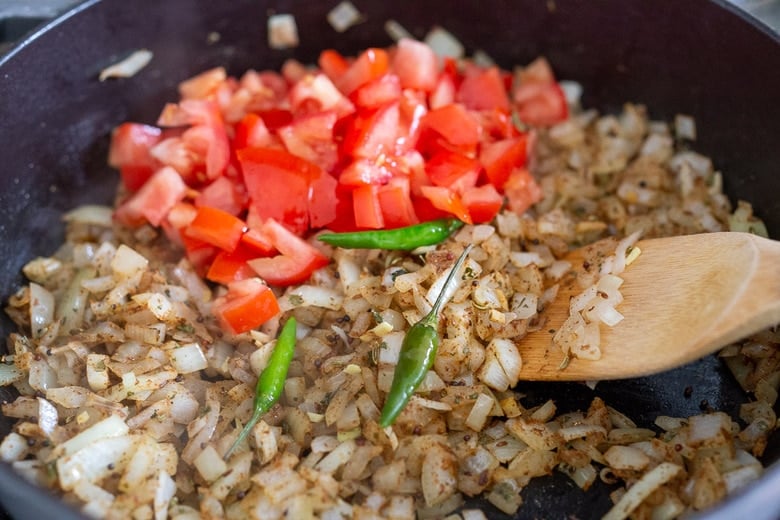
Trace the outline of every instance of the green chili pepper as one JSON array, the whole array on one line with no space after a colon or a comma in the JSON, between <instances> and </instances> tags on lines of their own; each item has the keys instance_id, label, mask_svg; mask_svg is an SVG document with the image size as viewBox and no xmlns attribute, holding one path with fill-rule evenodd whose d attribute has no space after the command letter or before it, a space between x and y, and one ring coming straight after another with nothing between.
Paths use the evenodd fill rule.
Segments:
<instances>
[{"instance_id":1,"label":"green chili pepper","mask_svg":"<svg viewBox=\"0 0 780 520\"><path fill-rule=\"evenodd\" d=\"M408 402L414 392L432 366L439 346L438 322L440 310L453 286L460 282L456 276L472 247L470 244L457 260L443 285L440 293L430 312L418 322L411 327L405 336L401 348L399 361L395 369L392 384L382 410L379 425L384 428L392 424Z\"/></svg>"},{"instance_id":2,"label":"green chili pepper","mask_svg":"<svg viewBox=\"0 0 780 520\"><path fill-rule=\"evenodd\" d=\"M257 381L252 416L223 458L228 460L237 447L247 436L257 422L279 399L283 390L289 366L293 357L296 341L296 318L290 317L277 338L277 342L266 367L260 375Z\"/></svg>"},{"instance_id":3,"label":"green chili pepper","mask_svg":"<svg viewBox=\"0 0 780 520\"><path fill-rule=\"evenodd\" d=\"M423 246L434 245L440 243L450 236L453 232L463 226L463 222L456 219L439 219L423 223L401 228L386 230L337 233L327 233L320 235L318 239L331 245L346 248L401 250L410 250Z\"/></svg>"}]
</instances>

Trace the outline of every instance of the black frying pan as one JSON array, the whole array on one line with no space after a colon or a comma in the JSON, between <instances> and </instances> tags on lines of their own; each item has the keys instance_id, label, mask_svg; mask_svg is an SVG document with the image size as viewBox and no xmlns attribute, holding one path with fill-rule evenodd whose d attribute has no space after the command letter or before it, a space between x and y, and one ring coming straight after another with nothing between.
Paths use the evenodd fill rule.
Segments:
<instances>
[{"instance_id":1,"label":"black frying pan","mask_svg":"<svg viewBox=\"0 0 780 520\"><path fill-rule=\"evenodd\" d=\"M369 45L384 46L391 43L381 27L387 18L396 19L420 37L435 23L455 33L470 50L483 49L505 67L526 63L542 53L551 60L559 77L583 82L585 105L615 111L625 100L646 103L655 118L672 118L678 111L696 116L699 133L696 149L711 156L723 172L730 197L750 200L775 236L780 230L780 38L722 1L678 0L376 1L352 0L366 16L365 22L340 36L326 22L325 15L339 0L265 2L257 0L91 0L41 30L0 61L0 297L4 300L21 285L20 267L33 256L51 253L62 240L61 212L83 202L110 203L118 176L105 165L110 129L126 120L153 122L164 101L175 99L176 83L204 69L223 64L235 75L249 68L278 68L288 56L311 62L325 46L351 54ZM522 384L530 402L554 397L562 410L585 409L595 394L649 428L656 414L683 416L699 413L703 400L734 415L745 397L719 360L712 357L654 377L599 384L595 392L575 384ZM584 494L562 474L535 480L525 491L519 518L598 518L611 506L606 485ZM15 518L80 518L56 500L22 481L5 466L0 466L0 500ZM731 519L739 515L754 520L780 518L780 463L775 463L759 483L706 516L712 519ZM267 49L265 21L270 10L295 13L302 45L293 51L274 51ZM141 47L154 51L153 63L132 79L98 83L99 70ZM780 438L775 434L763 462L771 464L780 459ZM208 33L220 32L219 43L208 44ZM13 329L4 319L0 331L4 337ZM11 426L0 418L0 433L5 434ZM683 397L686 386L694 387L691 397ZM502 517L493 509L487 509L489 516ZM13 398L2 388L2 399Z\"/></svg>"}]
</instances>

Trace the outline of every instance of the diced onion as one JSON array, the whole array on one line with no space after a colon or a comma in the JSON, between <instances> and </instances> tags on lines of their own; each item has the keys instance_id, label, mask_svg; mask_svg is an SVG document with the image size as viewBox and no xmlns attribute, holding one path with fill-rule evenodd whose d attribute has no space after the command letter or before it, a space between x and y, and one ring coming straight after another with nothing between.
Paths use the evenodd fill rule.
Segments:
<instances>
[{"instance_id":1,"label":"diced onion","mask_svg":"<svg viewBox=\"0 0 780 520\"><path fill-rule=\"evenodd\" d=\"M102 70L99 76L101 82L111 78L123 78L132 77L142 69L147 66L153 57L153 53L145 48L134 52L125 59L110 66Z\"/></svg>"},{"instance_id":2,"label":"diced onion","mask_svg":"<svg viewBox=\"0 0 780 520\"><path fill-rule=\"evenodd\" d=\"M273 49L285 49L299 46L299 40L297 27L295 19L292 14L277 14L269 17L267 22L268 34L268 40L269 46Z\"/></svg>"},{"instance_id":3,"label":"diced onion","mask_svg":"<svg viewBox=\"0 0 780 520\"><path fill-rule=\"evenodd\" d=\"M427 34L424 41L437 55L442 57L461 58L464 56L465 50L461 42L453 35L448 31L439 26L435 26Z\"/></svg>"},{"instance_id":4,"label":"diced onion","mask_svg":"<svg viewBox=\"0 0 780 520\"><path fill-rule=\"evenodd\" d=\"M336 31L340 33L344 32L352 26L360 22L361 15L357 8L351 2L344 0L328 12L327 19L329 23Z\"/></svg>"}]
</instances>

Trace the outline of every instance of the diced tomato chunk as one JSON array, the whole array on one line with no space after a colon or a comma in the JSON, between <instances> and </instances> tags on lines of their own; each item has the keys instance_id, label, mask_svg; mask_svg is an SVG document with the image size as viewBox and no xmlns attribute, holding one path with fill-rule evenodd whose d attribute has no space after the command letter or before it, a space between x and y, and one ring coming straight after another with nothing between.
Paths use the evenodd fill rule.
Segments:
<instances>
[{"instance_id":1,"label":"diced tomato chunk","mask_svg":"<svg viewBox=\"0 0 780 520\"><path fill-rule=\"evenodd\" d=\"M258 113L268 130L273 131L291 123L293 119L292 113L288 109L275 108L273 109L264 110Z\"/></svg>"},{"instance_id":2,"label":"diced tomato chunk","mask_svg":"<svg viewBox=\"0 0 780 520\"><path fill-rule=\"evenodd\" d=\"M392 68L399 78L403 88L418 89L427 92L433 90L436 85L438 76L438 60L433 50L424 43L406 38L402 38L398 43L393 59Z\"/></svg>"},{"instance_id":3,"label":"diced tomato chunk","mask_svg":"<svg viewBox=\"0 0 780 520\"><path fill-rule=\"evenodd\" d=\"M185 232L187 236L201 240L217 247L223 250L231 252L235 250L246 228L244 221L220 209L206 206L200 206L192 222L187 227Z\"/></svg>"},{"instance_id":4,"label":"diced tomato chunk","mask_svg":"<svg viewBox=\"0 0 780 520\"><path fill-rule=\"evenodd\" d=\"M374 109L391 102L399 99L401 95L401 85L398 77L394 74L386 74L376 79L371 81L360 87L351 94L350 98L358 107L365 108Z\"/></svg>"},{"instance_id":5,"label":"diced tomato chunk","mask_svg":"<svg viewBox=\"0 0 780 520\"><path fill-rule=\"evenodd\" d=\"M200 276L205 277L210 265L219 252L219 248L199 239L188 236L185 232L180 234L187 258L195 270Z\"/></svg>"},{"instance_id":6,"label":"diced tomato chunk","mask_svg":"<svg viewBox=\"0 0 780 520\"><path fill-rule=\"evenodd\" d=\"M238 215L243 209L245 205L243 196L234 182L224 176L218 178L205 187L195 199L194 203L196 207L206 206L216 208L226 212L232 215Z\"/></svg>"},{"instance_id":7,"label":"diced tomato chunk","mask_svg":"<svg viewBox=\"0 0 780 520\"><path fill-rule=\"evenodd\" d=\"M480 128L477 120L460 104L452 104L430 111L424 116L422 121L423 125L435 131L442 136L450 143L456 146L476 146L480 137Z\"/></svg>"},{"instance_id":8,"label":"diced tomato chunk","mask_svg":"<svg viewBox=\"0 0 780 520\"><path fill-rule=\"evenodd\" d=\"M462 195L462 201L474 224L486 223L491 221L496 215L500 209L503 203L503 198L492 184L483 184L485 185L472 187L466 190Z\"/></svg>"},{"instance_id":9,"label":"diced tomato chunk","mask_svg":"<svg viewBox=\"0 0 780 520\"><path fill-rule=\"evenodd\" d=\"M425 170L432 183L437 186L447 187L457 193L462 193L467 189L476 185L482 166L479 161L456 152L446 151L441 151L432 157L425 165Z\"/></svg>"},{"instance_id":10,"label":"diced tomato chunk","mask_svg":"<svg viewBox=\"0 0 780 520\"><path fill-rule=\"evenodd\" d=\"M385 225L382 210L378 197L379 187L375 185L359 186L353 192L353 208L356 224L359 228L376 229L382 229Z\"/></svg>"},{"instance_id":11,"label":"diced tomato chunk","mask_svg":"<svg viewBox=\"0 0 780 520\"><path fill-rule=\"evenodd\" d=\"M228 292L226 296L215 301L213 308L214 313L224 328L236 334L243 333L258 327L278 314L280 310L277 299L269 287L256 278L251 278L231 283L228 287Z\"/></svg>"},{"instance_id":12,"label":"diced tomato chunk","mask_svg":"<svg viewBox=\"0 0 780 520\"><path fill-rule=\"evenodd\" d=\"M158 227L173 206L184 198L187 188L179 174L173 168L164 167L159 170L133 195L116 209L115 215L118 220L129 227L138 227L146 221Z\"/></svg>"},{"instance_id":13,"label":"diced tomato chunk","mask_svg":"<svg viewBox=\"0 0 780 520\"><path fill-rule=\"evenodd\" d=\"M374 159L382 153L388 154L394 151L399 122L399 106L398 102L392 102L373 111L366 111L359 114L348 129L343 141L341 149L344 155Z\"/></svg>"},{"instance_id":14,"label":"diced tomato chunk","mask_svg":"<svg viewBox=\"0 0 780 520\"><path fill-rule=\"evenodd\" d=\"M178 88L180 96L184 99L204 99L209 97L214 94L217 90L227 79L226 70L222 67L217 67L205 71L191 78L180 83Z\"/></svg>"},{"instance_id":15,"label":"diced tomato chunk","mask_svg":"<svg viewBox=\"0 0 780 520\"><path fill-rule=\"evenodd\" d=\"M385 184L393 175L391 171L384 165L368 159L357 159L348 165L340 174L339 181L342 185L353 186L360 186L374 184Z\"/></svg>"},{"instance_id":16,"label":"diced tomato chunk","mask_svg":"<svg viewBox=\"0 0 780 520\"><path fill-rule=\"evenodd\" d=\"M324 112L319 112L302 117L294 121L289 125L279 128L277 132L288 151L292 154L313 163L326 170L332 169L338 160L337 153L337 147L333 137L333 129L337 119L337 114L331 110Z\"/></svg>"},{"instance_id":17,"label":"diced tomato chunk","mask_svg":"<svg viewBox=\"0 0 780 520\"><path fill-rule=\"evenodd\" d=\"M328 49L329 50L322 51L319 57L318 63L323 72L333 81L344 74L349 68L349 63L341 54L334 50Z\"/></svg>"},{"instance_id":18,"label":"diced tomato chunk","mask_svg":"<svg viewBox=\"0 0 780 520\"><path fill-rule=\"evenodd\" d=\"M271 135L263 120L258 114L253 113L249 113L244 116L240 122L236 124L233 142L233 148L236 150L248 147L260 147L267 146L271 140Z\"/></svg>"},{"instance_id":19,"label":"diced tomato chunk","mask_svg":"<svg viewBox=\"0 0 780 520\"><path fill-rule=\"evenodd\" d=\"M473 66L467 70L457 94L457 101L463 104L466 108L474 110L486 110L497 109L508 112L510 105L508 96L498 68L492 67L484 69Z\"/></svg>"},{"instance_id":20,"label":"diced tomato chunk","mask_svg":"<svg viewBox=\"0 0 780 520\"><path fill-rule=\"evenodd\" d=\"M241 242L248 249L255 253L254 257L261 256L266 256L273 253L275 249L273 245L268 238L263 235L258 229L250 228L242 235Z\"/></svg>"},{"instance_id":21,"label":"diced tomato chunk","mask_svg":"<svg viewBox=\"0 0 780 520\"><path fill-rule=\"evenodd\" d=\"M317 74L313 75L306 75L291 88L290 93L290 102L294 112L298 112L306 101L313 101L317 104L315 112L324 111L334 111L340 118L354 111L354 105L336 87L330 79L324 74Z\"/></svg>"},{"instance_id":22,"label":"diced tomato chunk","mask_svg":"<svg viewBox=\"0 0 780 520\"><path fill-rule=\"evenodd\" d=\"M281 254L268 258L257 258L247 262L261 278L271 285L280 286L286 286L301 283L308 279L312 272L328 264L329 260L325 255L308 243L288 230L270 217L262 226L261 231Z\"/></svg>"},{"instance_id":23,"label":"diced tomato chunk","mask_svg":"<svg viewBox=\"0 0 780 520\"><path fill-rule=\"evenodd\" d=\"M396 176L385 185L378 188L378 197L385 228L394 228L407 226L415 224L419 222L413 205L410 196L410 183L407 177Z\"/></svg>"},{"instance_id":24,"label":"diced tomato chunk","mask_svg":"<svg viewBox=\"0 0 780 520\"><path fill-rule=\"evenodd\" d=\"M471 217L465 207L459 195L448 188L436 186L423 186L421 189L422 195L428 199L434 207L451 214L466 223L471 224Z\"/></svg>"},{"instance_id":25,"label":"diced tomato chunk","mask_svg":"<svg viewBox=\"0 0 780 520\"><path fill-rule=\"evenodd\" d=\"M235 251L231 252L225 251L220 251L216 256L210 266L206 276L208 280L226 285L234 281L242 280L256 276L255 272L247 263L247 261L257 257L254 251L248 247L238 247Z\"/></svg>"},{"instance_id":26,"label":"diced tomato chunk","mask_svg":"<svg viewBox=\"0 0 780 520\"><path fill-rule=\"evenodd\" d=\"M504 192L507 199L508 206L511 211L519 214L523 213L542 198L542 191L531 174L527 169L519 168L512 171L504 187Z\"/></svg>"},{"instance_id":27,"label":"diced tomato chunk","mask_svg":"<svg viewBox=\"0 0 780 520\"><path fill-rule=\"evenodd\" d=\"M351 94L357 88L385 74L388 70L388 64L389 60L387 52L383 49L373 48L369 48L360 55L355 60L344 73L335 79L336 84L343 93L347 95Z\"/></svg>"},{"instance_id":28,"label":"diced tomato chunk","mask_svg":"<svg viewBox=\"0 0 780 520\"><path fill-rule=\"evenodd\" d=\"M433 90L429 96L429 106L431 110L438 109L455 102L455 84L451 74L441 74Z\"/></svg>"},{"instance_id":29,"label":"diced tomato chunk","mask_svg":"<svg viewBox=\"0 0 780 520\"><path fill-rule=\"evenodd\" d=\"M483 144L479 157L485 169L487 178L500 192L509 177L512 170L517 167L524 167L527 156L528 138L525 134L517 138L503 140L492 143Z\"/></svg>"},{"instance_id":30,"label":"diced tomato chunk","mask_svg":"<svg viewBox=\"0 0 780 520\"><path fill-rule=\"evenodd\" d=\"M549 126L568 119L568 106L563 92L559 85L553 82L548 84L536 83L521 84L515 91L514 98L518 117L526 124L538 126Z\"/></svg>"},{"instance_id":31,"label":"diced tomato chunk","mask_svg":"<svg viewBox=\"0 0 780 520\"><path fill-rule=\"evenodd\" d=\"M150 153L151 148L162 140L162 131L156 127L134 123L124 123L115 129L112 134L108 162L110 166L119 169L124 186L130 191L136 191L149 179L161 164Z\"/></svg>"}]
</instances>

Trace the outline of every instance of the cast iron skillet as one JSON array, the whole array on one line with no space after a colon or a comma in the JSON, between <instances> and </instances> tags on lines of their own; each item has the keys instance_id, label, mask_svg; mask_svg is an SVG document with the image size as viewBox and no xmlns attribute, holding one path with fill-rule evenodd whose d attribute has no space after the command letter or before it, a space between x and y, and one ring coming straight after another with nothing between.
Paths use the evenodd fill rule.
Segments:
<instances>
[{"instance_id":1,"label":"cast iron skillet","mask_svg":"<svg viewBox=\"0 0 780 520\"><path fill-rule=\"evenodd\" d=\"M4 300L21 285L20 268L31 257L51 253L62 240L61 212L83 202L110 203L118 176L105 165L110 129L126 120L153 122L165 101L175 99L176 83L206 68L224 64L235 75L249 68L278 68L288 56L312 63L322 48L332 47L347 53L391 43L381 26L392 17L419 36L436 23L456 34L471 52L481 47L505 67L526 63L541 53L550 58L560 78L579 80L585 85L585 105L616 111L625 100L646 103L654 118L670 118L680 111L697 117L699 133L697 149L711 156L723 172L730 197L751 200L773 233L780 231L780 179L778 175L780 123L780 38L721 1L531 0L458 1L456 7L450 0L374 2L353 0L365 15L365 22L340 36L325 22L325 14L338 0L315 2L237 0L218 2L211 0L90 0L33 35L0 62L0 297ZM711 406L734 414L745 397L728 373L714 357L654 377L599 384L595 392L579 385L521 384L529 403L555 397L561 410L585 409L595 394L649 428L656 414L687 415L698 413L704 400ZM583 494L562 474L534 481L526 490L518 518L598 518L611 506L606 485ZM22 481L6 465L0 466L0 500L15 518L81 518L57 500ZM753 520L780 517L780 468L776 462L761 481L706 516L715 520L750 514ZM265 19L270 11L295 13L302 43L295 51L274 51L267 49ZM99 70L141 47L154 51L153 63L132 79L98 83ZM780 439L776 434L764 459L768 465L780 459ZM3 315L0 332L4 337L13 329ZM469 505L486 506L489 516L503 517L483 502L475 500ZM0 433L6 434L11 425L0 417ZM694 387L691 397L683 397L686 386ZM5 388L0 399L13 398ZM221 35L215 44L209 33Z\"/></svg>"}]
</instances>

